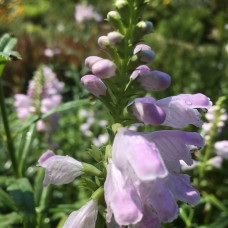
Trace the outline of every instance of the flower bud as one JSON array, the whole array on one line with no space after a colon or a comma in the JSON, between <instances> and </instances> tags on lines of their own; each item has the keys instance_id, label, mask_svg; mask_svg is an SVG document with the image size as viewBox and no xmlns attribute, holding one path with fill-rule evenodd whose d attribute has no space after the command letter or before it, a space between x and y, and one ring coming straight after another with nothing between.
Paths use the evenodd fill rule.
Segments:
<instances>
[{"instance_id":1,"label":"flower bud","mask_svg":"<svg viewBox=\"0 0 228 228\"><path fill-rule=\"evenodd\" d=\"M138 67L137 68L132 74L130 78L133 80L135 80L139 81L140 84L143 89L148 90L163 90L169 87L171 83L171 77L167 74L163 72L157 71L151 71L150 68L144 65L142 65Z\"/></svg>"},{"instance_id":2,"label":"flower bud","mask_svg":"<svg viewBox=\"0 0 228 228\"><path fill-rule=\"evenodd\" d=\"M102 79L105 78L109 78L115 75L116 65L111 61L107 59L102 59L104 60L101 60L95 63L92 67L92 72L97 76Z\"/></svg>"},{"instance_id":3,"label":"flower bud","mask_svg":"<svg viewBox=\"0 0 228 228\"><path fill-rule=\"evenodd\" d=\"M120 44L123 39L123 36L118 32L114 31L107 34L109 35L107 36L110 43L112 45Z\"/></svg>"},{"instance_id":4,"label":"flower bud","mask_svg":"<svg viewBox=\"0 0 228 228\"><path fill-rule=\"evenodd\" d=\"M86 67L90 69L90 71L94 63L98 62L99 61L103 59L97 56L90 56L85 59L85 63Z\"/></svg>"},{"instance_id":5,"label":"flower bud","mask_svg":"<svg viewBox=\"0 0 228 228\"><path fill-rule=\"evenodd\" d=\"M136 116L138 120L143 121L141 122L147 123L153 125L160 125L165 120L166 114L162 108L155 104L156 102L156 100L154 98L150 97L147 97L143 98L139 98L135 99L134 103L130 106L133 112L134 116Z\"/></svg>"},{"instance_id":6,"label":"flower bud","mask_svg":"<svg viewBox=\"0 0 228 228\"><path fill-rule=\"evenodd\" d=\"M139 45L138 44L134 50L134 54L136 54L139 58L139 59L141 62L150 63L154 60L155 56L155 54L148 45L140 44Z\"/></svg>"},{"instance_id":7,"label":"flower bud","mask_svg":"<svg viewBox=\"0 0 228 228\"><path fill-rule=\"evenodd\" d=\"M135 27L134 31L133 32L133 37L132 35L133 42L137 42L142 39L144 35L151 33L153 30L153 23L149 21L140 21Z\"/></svg>"},{"instance_id":8,"label":"flower bud","mask_svg":"<svg viewBox=\"0 0 228 228\"><path fill-rule=\"evenodd\" d=\"M123 25L122 23L120 14L116 11L110 11L107 16L107 19L108 21L115 30L119 30L122 34L124 31Z\"/></svg>"},{"instance_id":9,"label":"flower bud","mask_svg":"<svg viewBox=\"0 0 228 228\"><path fill-rule=\"evenodd\" d=\"M105 96L106 94L107 88L103 82L99 78L94 75L86 75L82 77L81 80L82 85L90 92L96 96L98 97L101 96Z\"/></svg>"},{"instance_id":10,"label":"flower bud","mask_svg":"<svg viewBox=\"0 0 228 228\"><path fill-rule=\"evenodd\" d=\"M105 47L111 44L110 43L109 40L107 36L103 36L99 37L98 41L98 45L103 49L107 48Z\"/></svg>"},{"instance_id":11,"label":"flower bud","mask_svg":"<svg viewBox=\"0 0 228 228\"><path fill-rule=\"evenodd\" d=\"M127 0L117 0L115 4L116 7L121 17L123 22L126 27L129 25L129 14L128 14L130 10L129 4Z\"/></svg>"}]
</instances>

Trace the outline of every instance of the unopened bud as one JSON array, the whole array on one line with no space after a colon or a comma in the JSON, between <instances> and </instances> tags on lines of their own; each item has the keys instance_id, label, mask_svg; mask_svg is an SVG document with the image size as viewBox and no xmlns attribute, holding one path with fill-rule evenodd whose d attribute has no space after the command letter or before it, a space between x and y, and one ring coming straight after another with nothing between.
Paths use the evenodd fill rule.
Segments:
<instances>
[{"instance_id":1,"label":"unopened bud","mask_svg":"<svg viewBox=\"0 0 228 228\"><path fill-rule=\"evenodd\" d=\"M171 83L171 77L167 74L163 72L157 71L151 71L150 68L144 65L142 65L138 67L137 68L132 74L130 78L133 80L138 80L141 86L144 90L155 90L153 91L159 90L163 90L169 87Z\"/></svg>"},{"instance_id":2,"label":"unopened bud","mask_svg":"<svg viewBox=\"0 0 228 228\"><path fill-rule=\"evenodd\" d=\"M110 11L107 15L107 19L108 21L112 26L115 30L119 30L122 33L124 33L124 28L122 23L120 14L116 11Z\"/></svg>"},{"instance_id":3,"label":"unopened bud","mask_svg":"<svg viewBox=\"0 0 228 228\"><path fill-rule=\"evenodd\" d=\"M109 40L107 36L103 36L99 37L98 41L98 45L103 49L107 48L105 47L111 44L110 43Z\"/></svg>"},{"instance_id":4,"label":"unopened bud","mask_svg":"<svg viewBox=\"0 0 228 228\"><path fill-rule=\"evenodd\" d=\"M139 45L138 44L134 50L134 54L136 54L141 62L150 63L155 59L155 54L148 45L140 44Z\"/></svg>"},{"instance_id":5,"label":"unopened bud","mask_svg":"<svg viewBox=\"0 0 228 228\"><path fill-rule=\"evenodd\" d=\"M102 79L105 78L109 78L115 75L116 65L111 61L107 59L102 59L104 60L101 60L95 63L92 67L92 72L97 76Z\"/></svg>"},{"instance_id":6,"label":"unopened bud","mask_svg":"<svg viewBox=\"0 0 228 228\"><path fill-rule=\"evenodd\" d=\"M82 85L90 92L93 94L98 97L101 96L105 96L106 94L107 88L104 83L103 83L101 79L100 79L94 75L86 75L82 77L81 80Z\"/></svg>"},{"instance_id":7,"label":"unopened bud","mask_svg":"<svg viewBox=\"0 0 228 228\"><path fill-rule=\"evenodd\" d=\"M153 30L153 23L149 21L140 21L135 27L132 38L133 40L133 42L137 42L142 39L145 35L151 33Z\"/></svg>"},{"instance_id":8,"label":"unopened bud","mask_svg":"<svg viewBox=\"0 0 228 228\"><path fill-rule=\"evenodd\" d=\"M97 56L90 56L85 59L85 63L86 67L90 69L91 70L93 64L103 59Z\"/></svg>"},{"instance_id":9,"label":"unopened bud","mask_svg":"<svg viewBox=\"0 0 228 228\"><path fill-rule=\"evenodd\" d=\"M116 7L120 15L125 26L128 26L129 24L129 13L130 9L129 4L127 0L117 0L115 4Z\"/></svg>"},{"instance_id":10,"label":"unopened bud","mask_svg":"<svg viewBox=\"0 0 228 228\"><path fill-rule=\"evenodd\" d=\"M119 32L113 31L114 32L110 32L107 37L108 37L108 39L111 45L113 45L120 44L123 39L123 37Z\"/></svg>"}]
</instances>

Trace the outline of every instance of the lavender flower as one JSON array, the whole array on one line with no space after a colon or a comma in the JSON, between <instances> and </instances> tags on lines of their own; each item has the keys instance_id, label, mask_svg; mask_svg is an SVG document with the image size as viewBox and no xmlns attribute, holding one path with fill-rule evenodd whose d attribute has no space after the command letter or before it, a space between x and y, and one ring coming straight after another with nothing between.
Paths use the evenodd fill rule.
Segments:
<instances>
[{"instance_id":1,"label":"lavender flower","mask_svg":"<svg viewBox=\"0 0 228 228\"><path fill-rule=\"evenodd\" d=\"M155 59L155 54L148 45L143 44L139 44L139 46L138 44L134 50L134 54L136 54L139 58L141 62L150 63Z\"/></svg>"},{"instance_id":2,"label":"lavender flower","mask_svg":"<svg viewBox=\"0 0 228 228\"><path fill-rule=\"evenodd\" d=\"M83 173L84 172L80 171L83 167L82 163L68 156L62 156L56 155L51 151L49 150L43 154L40 158L38 162L38 166L42 166L46 169L45 176L43 183L44 186L48 186L50 184L60 185L65 184L72 182L75 178L83 174Z\"/></svg>"},{"instance_id":3,"label":"lavender flower","mask_svg":"<svg viewBox=\"0 0 228 228\"><path fill-rule=\"evenodd\" d=\"M69 216L65 223L64 222L63 228L95 228L96 221L98 212L98 205L96 201L95 200L91 200L88 202L82 207L77 211L72 212Z\"/></svg>"}]
</instances>

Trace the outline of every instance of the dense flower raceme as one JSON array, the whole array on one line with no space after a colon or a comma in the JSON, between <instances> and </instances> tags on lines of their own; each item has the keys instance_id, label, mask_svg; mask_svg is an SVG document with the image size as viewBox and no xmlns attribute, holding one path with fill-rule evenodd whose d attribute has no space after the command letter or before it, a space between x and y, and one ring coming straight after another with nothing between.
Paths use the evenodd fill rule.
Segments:
<instances>
[{"instance_id":1,"label":"dense flower raceme","mask_svg":"<svg viewBox=\"0 0 228 228\"><path fill-rule=\"evenodd\" d=\"M19 119L24 123L26 119L31 113L38 114L45 113L52 109L60 104L62 100L62 96L60 94L64 87L64 83L59 81L56 76L54 72L47 66L43 66L41 70L36 73L33 79L29 82L29 86L26 94L16 94L15 97L16 100L14 104L17 110L17 114ZM38 121L37 126L37 131L43 131L50 127L50 130L55 131L58 121L58 114L54 114L48 118L46 122L42 121L43 120Z\"/></svg>"}]
</instances>

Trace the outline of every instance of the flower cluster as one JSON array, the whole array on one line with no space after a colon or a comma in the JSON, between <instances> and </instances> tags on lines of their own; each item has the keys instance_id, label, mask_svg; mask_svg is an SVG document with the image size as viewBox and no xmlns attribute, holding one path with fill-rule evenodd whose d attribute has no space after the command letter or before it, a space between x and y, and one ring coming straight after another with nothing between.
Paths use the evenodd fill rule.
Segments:
<instances>
[{"instance_id":1,"label":"flower cluster","mask_svg":"<svg viewBox=\"0 0 228 228\"><path fill-rule=\"evenodd\" d=\"M80 24L84 21L91 21L93 19L98 22L99 22L103 19L102 18L101 14L100 14L93 9L95 8L91 5L80 4L76 4L75 7L75 18L77 23Z\"/></svg>"},{"instance_id":2,"label":"flower cluster","mask_svg":"<svg viewBox=\"0 0 228 228\"><path fill-rule=\"evenodd\" d=\"M208 122L209 123L204 123L202 126L203 131L207 134L212 130L213 123L215 122L215 114L218 113L218 120L216 124L217 126L217 132L219 133L225 125L225 123L228 117L227 113L225 109L221 109L217 106L215 105L211 107L211 108L205 116ZM207 138L209 139L210 138L206 137Z\"/></svg>"},{"instance_id":3,"label":"flower cluster","mask_svg":"<svg viewBox=\"0 0 228 228\"><path fill-rule=\"evenodd\" d=\"M62 100L62 96L60 94L64 87L64 83L58 80L55 73L47 66L43 66L36 72L33 78L29 83L27 94L16 94L14 99L16 99L14 104L17 110L17 113L19 120L20 118L23 124L27 118L31 114L42 114L47 112L60 104ZM58 114L53 114L44 122L43 120L39 120L37 124L37 131L43 131L47 130L49 124L51 131L55 131L57 125L58 119Z\"/></svg>"},{"instance_id":4,"label":"flower cluster","mask_svg":"<svg viewBox=\"0 0 228 228\"><path fill-rule=\"evenodd\" d=\"M85 60L85 64L92 73L86 75L81 78L82 85L104 103L113 118L112 132L110 136L111 145L106 145L105 156L100 155L101 150L90 151L92 155L99 165L103 164L103 171L97 172L97 178L101 177L98 188L93 194L90 201L78 211L71 213L63 227L85 227L94 228L98 212L98 205L107 206L106 221L112 227L128 226L130 228L140 228L161 227L161 222L171 222L178 217L179 211L177 200L183 201L191 205L196 205L200 198L199 192L190 185L190 176L181 174L180 161L184 161L189 166L193 164L191 156L190 145L200 148L204 146L204 139L197 133L178 130L163 130L152 132L140 132L128 129L134 123L181 128L191 124L201 128L203 124L199 110L206 111L211 107L211 102L206 96L200 93L194 94L182 94L158 100L153 97L145 97L147 92L161 91L168 88L171 83L171 77L166 73L152 69L145 65L151 63L155 60L155 54L151 47L142 42L144 35L151 33L154 25L148 21L138 21L142 16L142 10L147 3L143 0L128 1L124 0L117 0L115 3L116 11L108 12L107 19L115 30L98 39L99 46L110 55L112 60L106 59L96 56L90 56ZM75 159L64 156L55 155L51 152L46 152L39 160L40 165L47 169L44 184L67 184L77 176L90 172L83 163L81 168ZM97 191L101 192L104 188L105 204L99 200Z\"/></svg>"}]
</instances>

